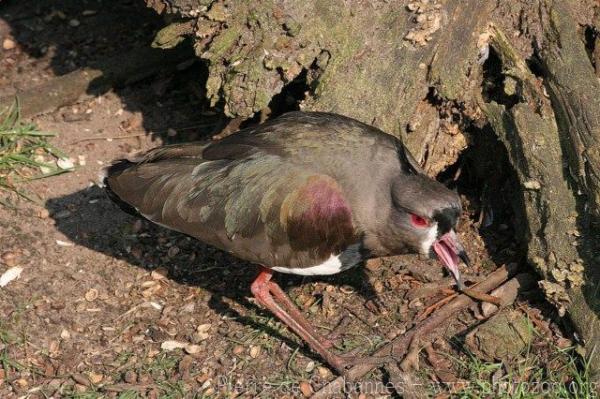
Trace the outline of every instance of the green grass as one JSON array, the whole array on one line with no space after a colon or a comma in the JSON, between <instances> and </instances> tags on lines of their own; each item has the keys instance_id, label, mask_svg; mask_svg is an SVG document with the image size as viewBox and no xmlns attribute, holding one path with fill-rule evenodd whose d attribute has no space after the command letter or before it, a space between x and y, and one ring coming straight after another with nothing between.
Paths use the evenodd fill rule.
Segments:
<instances>
[{"instance_id":1,"label":"green grass","mask_svg":"<svg viewBox=\"0 0 600 399\"><path fill-rule=\"evenodd\" d=\"M531 399L544 398L567 399L592 398L597 397L589 374L589 363L585 361L576 353L575 348L562 349L555 347L550 347L551 355L542 359L540 355L528 351L525 356L508 364L489 362L482 361L471 354L467 354L467 359L452 358L457 365L462 378L469 383L451 397L465 399L472 399L484 397L491 397L503 399Z\"/></svg>"},{"instance_id":2,"label":"green grass","mask_svg":"<svg viewBox=\"0 0 600 399\"><path fill-rule=\"evenodd\" d=\"M172 373L177 369L177 365L180 359L180 356L166 352L161 352L148 363L143 366L143 371L152 374L162 374L168 376Z\"/></svg>"},{"instance_id":3,"label":"green grass","mask_svg":"<svg viewBox=\"0 0 600 399\"><path fill-rule=\"evenodd\" d=\"M50 144L48 139L56 134L41 131L32 123L23 122L20 117L18 103L13 106L0 112L0 191L17 194L19 197L34 201L31 195L21 189L20 184L26 181L48 177L67 172L69 171L56 166L56 159L66 158L65 154ZM5 201L1 201L4 205L8 205Z\"/></svg>"}]
</instances>

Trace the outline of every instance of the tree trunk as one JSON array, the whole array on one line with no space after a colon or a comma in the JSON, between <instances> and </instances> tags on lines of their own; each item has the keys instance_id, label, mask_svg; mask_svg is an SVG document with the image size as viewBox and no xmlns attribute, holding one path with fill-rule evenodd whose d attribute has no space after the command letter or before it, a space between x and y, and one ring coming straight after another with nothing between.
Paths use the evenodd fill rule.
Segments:
<instances>
[{"instance_id":1,"label":"tree trunk","mask_svg":"<svg viewBox=\"0 0 600 399\"><path fill-rule=\"evenodd\" d=\"M491 128L504 145L520 185L514 204L528 260L543 278L540 284L549 299L563 313L567 312L594 359L590 364L600 368L600 351L592 351L600 342L599 257L594 257L598 235L595 231L600 213L600 84L593 64L600 59L596 29L600 7L592 0L536 0L526 1L454 0L375 1L345 0L321 0L302 2L282 0L248 2L241 0L145 0L159 12L174 13L191 21L196 53L209 64L207 93L213 104L221 103L229 116L246 118L268 107L273 97L294 79L305 78L310 90L301 108L346 114L401 138L429 174L435 175L452 164L483 128ZM161 42L174 43L179 41L168 39Z\"/></svg>"}]
</instances>

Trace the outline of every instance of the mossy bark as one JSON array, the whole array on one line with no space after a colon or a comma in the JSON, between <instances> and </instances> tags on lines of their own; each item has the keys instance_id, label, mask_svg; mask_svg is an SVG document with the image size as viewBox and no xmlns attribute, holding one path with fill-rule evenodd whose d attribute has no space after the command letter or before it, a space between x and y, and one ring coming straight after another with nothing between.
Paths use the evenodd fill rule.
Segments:
<instances>
[{"instance_id":1,"label":"mossy bark","mask_svg":"<svg viewBox=\"0 0 600 399\"><path fill-rule=\"evenodd\" d=\"M535 0L526 2L462 0L413 0L381 2L326 0L295 2L280 0L244 1L240 0L146 0L158 12L170 12L194 20L195 52L209 64L207 92L213 104L221 103L230 117L249 117L266 107L285 85L305 72L310 90L302 105L304 109L338 112L379 127L389 133L401 137L427 172L433 175L452 164L471 139L468 127L490 125L506 148L520 184L514 210L523 218L522 239L527 246L527 258L544 279L541 284L551 302L568 312L590 352L599 344L598 258L591 255L598 245L594 227L600 213L600 85L593 65L600 56L582 33L586 25L595 33L599 5L593 0ZM491 98L483 94L484 74L483 63L491 54L500 60L500 83ZM590 363L600 369L598 358Z\"/></svg>"}]
</instances>

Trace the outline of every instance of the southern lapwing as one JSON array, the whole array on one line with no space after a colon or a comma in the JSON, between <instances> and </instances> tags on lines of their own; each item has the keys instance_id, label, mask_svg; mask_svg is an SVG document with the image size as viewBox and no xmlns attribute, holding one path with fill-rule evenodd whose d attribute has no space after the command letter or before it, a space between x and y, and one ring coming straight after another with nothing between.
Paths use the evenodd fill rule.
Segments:
<instances>
[{"instance_id":1,"label":"southern lapwing","mask_svg":"<svg viewBox=\"0 0 600 399\"><path fill-rule=\"evenodd\" d=\"M355 361L330 352L331 342L321 337L278 285L271 280L273 272L307 275L330 275L358 266L369 258L415 252L438 257L462 289L462 283L458 267L460 258L467 263L468 259L454 231L461 209L459 197L440 183L426 176L401 142L395 137L348 117L327 113L291 112L256 127L244 129L219 141L207 144L193 143L172 145L155 148L136 158L117 161L106 170L105 184L110 195L126 210L132 211L159 225L184 233L260 266L260 271L250 288L256 299L303 339L329 364L340 371Z\"/></svg>"}]
</instances>

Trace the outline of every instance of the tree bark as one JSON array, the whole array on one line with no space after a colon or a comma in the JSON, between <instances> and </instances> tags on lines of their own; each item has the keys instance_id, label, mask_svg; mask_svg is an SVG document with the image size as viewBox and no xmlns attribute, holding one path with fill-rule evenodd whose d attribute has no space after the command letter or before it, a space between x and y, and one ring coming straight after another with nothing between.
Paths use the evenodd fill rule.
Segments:
<instances>
[{"instance_id":1,"label":"tree bark","mask_svg":"<svg viewBox=\"0 0 600 399\"><path fill-rule=\"evenodd\" d=\"M230 117L248 117L265 108L286 84L303 75L310 90L302 108L342 113L378 127L401 138L429 174L435 175L453 163L483 126L490 126L504 145L520 185L513 209L521 219L521 241L526 245L527 259L543 278L539 285L561 313L567 312L586 345L597 372L600 367L600 351L592 351L600 342L599 258L592 255L597 247L597 227L600 216L600 86L594 66L600 50L585 41L584 29L595 32L600 7L594 0L533 0L528 2L479 0L416 0L394 1L322 0L299 2L280 0L249 2L241 0L145 0L159 12L174 13L194 21L195 51L209 66L207 93L213 104L221 103ZM498 71L490 69L496 61Z\"/></svg>"}]
</instances>

